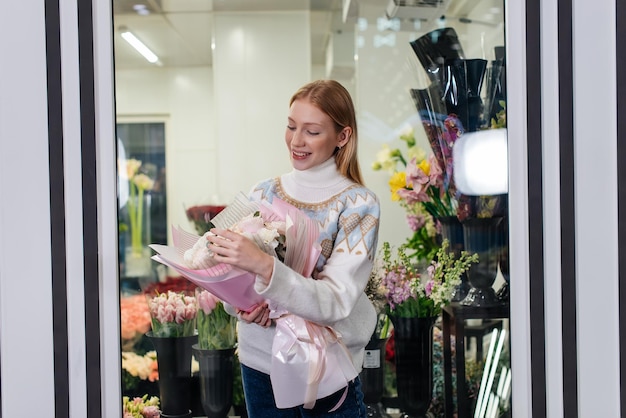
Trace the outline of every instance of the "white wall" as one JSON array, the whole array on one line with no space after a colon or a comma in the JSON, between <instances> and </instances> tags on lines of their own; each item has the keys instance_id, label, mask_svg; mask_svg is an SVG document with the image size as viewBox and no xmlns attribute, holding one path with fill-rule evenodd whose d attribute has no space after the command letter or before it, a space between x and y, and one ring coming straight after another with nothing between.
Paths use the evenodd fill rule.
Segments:
<instances>
[{"instance_id":1,"label":"white wall","mask_svg":"<svg viewBox=\"0 0 626 418\"><path fill-rule=\"evenodd\" d=\"M168 223L192 230L183 211L185 207L219 198L214 196L219 194L216 148L216 121L214 105L213 72L209 67L189 68L155 69L148 71L125 70L116 72L116 101L118 122L163 121L166 126L166 174Z\"/></svg>"}]
</instances>

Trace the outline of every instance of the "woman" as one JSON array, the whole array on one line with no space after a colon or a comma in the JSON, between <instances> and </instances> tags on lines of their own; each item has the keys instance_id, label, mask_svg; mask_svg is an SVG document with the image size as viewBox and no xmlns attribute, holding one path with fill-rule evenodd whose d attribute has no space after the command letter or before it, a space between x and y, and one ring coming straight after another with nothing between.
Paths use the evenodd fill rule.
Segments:
<instances>
[{"instance_id":1,"label":"woman","mask_svg":"<svg viewBox=\"0 0 626 418\"><path fill-rule=\"evenodd\" d=\"M322 252L317 262L312 278L304 277L261 250L251 241L238 234L222 229L213 229L214 236L207 238L216 261L230 264L256 274L255 291L289 312L312 322L331 327L340 334L351 355L356 371L362 370L364 348L375 329L376 317L374 309L364 292L372 267L377 244L379 217L379 203L375 194L363 185L357 158L357 131L355 111L350 95L342 85L333 80L319 80L303 86L291 97L285 139L293 168L291 172L259 183L251 190L250 199L271 201L276 197L288 202L319 222ZM240 318L238 340L245 397L250 418L263 417L366 417L366 411L358 377L351 382L347 388L325 398L317 400L312 410L302 406L289 409L278 409L275 404L269 375L275 329L266 303L249 312L230 309Z\"/></svg>"}]
</instances>

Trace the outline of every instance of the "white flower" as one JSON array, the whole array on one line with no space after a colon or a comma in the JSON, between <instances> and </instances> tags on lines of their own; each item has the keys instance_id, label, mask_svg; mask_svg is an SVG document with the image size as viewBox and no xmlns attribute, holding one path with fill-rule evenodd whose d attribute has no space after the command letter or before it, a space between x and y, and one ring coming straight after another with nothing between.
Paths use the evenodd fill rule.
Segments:
<instances>
[{"instance_id":1,"label":"white flower","mask_svg":"<svg viewBox=\"0 0 626 418\"><path fill-rule=\"evenodd\" d=\"M184 253L183 257L186 264L189 268L194 269L199 269L206 268L211 265L210 262L212 255L212 253L208 250L207 245L208 241L206 236L212 235L216 235L210 232L206 232L203 236L199 238L193 246Z\"/></svg>"},{"instance_id":2,"label":"white flower","mask_svg":"<svg viewBox=\"0 0 626 418\"><path fill-rule=\"evenodd\" d=\"M382 149L377 152L376 157L375 164L380 167L380 169L393 173L396 167L396 160L393 158L392 151L387 144L383 144Z\"/></svg>"},{"instance_id":3,"label":"white flower","mask_svg":"<svg viewBox=\"0 0 626 418\"><path fill-rule=\"evenodd\" d=\"M138 377L142 380L147 380L150 376L153 370L153 365L156 358L156 351L151 351L142 356L132 352L122 352L122 368L128 372L132 376Z\"/></svg>"},{"instance_id":4,"label":"white flower","mask_svg":"<svg viewBox=\"0 0 626 418\"><path fill-rule=\"evenodd\" d=\"M408 160L406 161L412 161L410 160L415 159L418 164L425 159L426 159L426 152L422 148L417 146L413 146L413 147L408 148L407 152Z\"/></svg>"},{"instance_id":5,"label":"white flower","mask_svg":"<svg viewBox=\"0 0 626 418\"><path fill-rule=\"evenodd\" d=\"M133 181L138 188L145 190L151 190L154 186L155 181L145 174L142 173L138 173L133 179Z\"/></svg>"}]
</instances>

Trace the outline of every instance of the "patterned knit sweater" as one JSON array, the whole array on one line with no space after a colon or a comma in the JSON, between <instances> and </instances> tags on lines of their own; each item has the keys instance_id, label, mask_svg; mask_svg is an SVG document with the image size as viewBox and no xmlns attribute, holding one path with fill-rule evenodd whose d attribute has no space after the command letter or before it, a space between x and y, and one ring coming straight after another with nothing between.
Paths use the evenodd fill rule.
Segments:
<instances>
[{"instance_id":1,"label":"patterned knit sweater","mask_svg":"<svg viewBox=\"0 0 626 418\"><path fill-rule=\"evenodd\" d=\"M275 259L273 274L268 286L258 277L255 286L256 291L282 308L305 319L324 325L329 325L341 335L352 356L353 364L358 372L362 369L364 349L374 330L376 323L376 313L371 303L364 292L372 267L377 245L380 207L377 197L372 191L347 179L338 172L333 157L326 162L309 170L301 171L295 170L278 178L262 181L253 188L250 194L251 199L271 201L277 197L297 207L320 224L320 242L322 251L315 268L312 278L304 277ZM270 370L272 342L275 330L274 324L268 328L239 321L239 356L242 364L268 374Z\"/></svg>"}]
</instances>

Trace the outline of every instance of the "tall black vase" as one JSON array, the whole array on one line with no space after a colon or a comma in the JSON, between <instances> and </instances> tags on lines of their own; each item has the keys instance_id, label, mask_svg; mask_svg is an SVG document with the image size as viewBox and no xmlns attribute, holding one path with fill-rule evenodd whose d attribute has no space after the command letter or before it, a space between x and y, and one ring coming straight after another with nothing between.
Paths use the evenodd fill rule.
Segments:
<instances>
[{"instance_id":1,"label":"tall black vase","mask_svg":"<svg viewBox=\"0 0 626 418\"><path fill-rule=\"evenodd\" d=\"M448 239L450 246L449 250L453 253L457 260L460 256L461 252L465 250L463 225L456 216L438 217L437 219L441 225L441 234L443 239ZM461 283L456 286L451 297L451 302L460 302L466 297L471 288L467 276L464 272L460 277Z\"/></svg>"},{"instance_id":2,"label":"tall black vase","mask_svg":"<svg viewBox=\"0 0 626 418\"><path fill-rule=\"evenodd\" d=\"M156 349L159 378L159 390L161 417L166 418L191 418L192 414L190 409L192 345L197 341L197 335L185 337L154 337L151 331L146 334Z\"/></svg>"},{"instance_id":3,"label":"tall black vase","mask_svg":"<svg viewBox=\"0 0 626 418\"><path fill-rule=\"evenodd\" d=\"M502 301L496 295L493 285L496 278L498 265L501 255L502 242L500 225L503 217L492 217L490 218L474 218L466 219L463 223L465 249L471 254L478 254L479 258L478 263L471 265L468 271L468 277L471 288L468 294L461 304L465 306L486 307L501 305Z\"/></svg>"},{"instance_id":4,"label":"tall black vase","mask_svg":"<svg viewBox=\"0 0 626 418\"><path fill-rule=\"evenodd\" d=\"M406 318L391 316L394 329L396 372L398 398L403 418L426 417L432 398L433 390L433 371L432 367L433 353L433 327L437 317L413 318Z\"/></svg>"},{"instance_id":5,"label":"tall black vase","mask_svg":"<svg viewBox=\"0 0 626 418\"><path fill-rule=\"evenodd\" d=\"M193 351L197 358L200 369L199 373L200 381L201 400L204 412L208 418L227 418L233 402L234 360L235 348L217 350L207 349L200 349L198 344L193 344Z\"/></svg>"},{"instance_id":6,"label":"tall black vase","mask_svg":"<svg viewBox=\"0 0 626 418\"><path fill-rule=\"evenodd\" d=\"M362 384L361 388L364 395L364 402L367 408L367 414L368 418L386 418L390 417L384 410L381 400L383 396L385 371L384 367L385 361L385 348L388 338L378 338L373 335L365 349L363 368L359 376Z\"/></svg>"}]
</instances>

